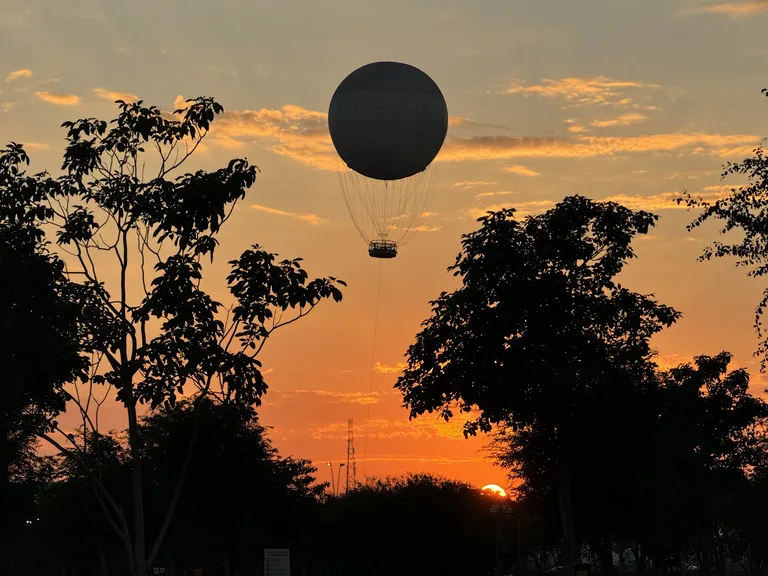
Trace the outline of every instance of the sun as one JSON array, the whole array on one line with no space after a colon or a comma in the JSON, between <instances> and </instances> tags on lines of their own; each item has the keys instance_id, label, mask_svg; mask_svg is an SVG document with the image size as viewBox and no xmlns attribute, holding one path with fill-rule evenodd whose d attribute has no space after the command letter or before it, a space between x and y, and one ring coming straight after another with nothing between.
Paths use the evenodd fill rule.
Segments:
<instances>
[{"instance_id":1,"label":"sun","mask_svg":"<svg viewBox=\"0 0 768 576\"><path fill-rule=\"evenodd\" d=\"M501 497L507 496L506 491L501 487L495 484L490 484L483 486L481 490L485 492L489 492Z\"/></svg>"}]
</instances>

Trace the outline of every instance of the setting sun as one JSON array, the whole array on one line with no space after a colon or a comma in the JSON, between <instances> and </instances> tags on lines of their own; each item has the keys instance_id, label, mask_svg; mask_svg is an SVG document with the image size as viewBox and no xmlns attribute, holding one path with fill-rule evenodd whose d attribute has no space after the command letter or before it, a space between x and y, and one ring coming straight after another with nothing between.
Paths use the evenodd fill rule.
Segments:
<instances>
[{"instance_id":1,"label":"setting sun","mask_svg":"<svg viewBox=\"0 0 768 576\"><path fill-rule=\"evenodd\" d=\"M483 486L481 490L485 492L490 492L496 495L503 497L508 496L505 490L499 486L495 484L490 484Z\"/></svg>"}]
</instances>

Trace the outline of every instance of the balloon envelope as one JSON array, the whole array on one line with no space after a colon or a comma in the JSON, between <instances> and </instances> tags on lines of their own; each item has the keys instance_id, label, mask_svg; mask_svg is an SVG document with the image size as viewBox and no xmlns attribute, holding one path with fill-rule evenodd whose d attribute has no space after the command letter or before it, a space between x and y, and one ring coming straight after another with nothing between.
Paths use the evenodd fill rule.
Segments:
<instances>
[{"instance_id":1,"label":"balloon envelope","mask_svg":"<svg viewBox=\"0 0 768 576\"><path fill-rule=\"evenodd\" d=\"M343 80L332 97L328 117L330 136L339 155L349 168L364 176L379 180L398 180L412 176L426 169L440 151L446 136L448 121L447 107L440 89L430 77L417 68L406 64L393 62L375 62L357 69Z\"/></svg>"}]
</instances>

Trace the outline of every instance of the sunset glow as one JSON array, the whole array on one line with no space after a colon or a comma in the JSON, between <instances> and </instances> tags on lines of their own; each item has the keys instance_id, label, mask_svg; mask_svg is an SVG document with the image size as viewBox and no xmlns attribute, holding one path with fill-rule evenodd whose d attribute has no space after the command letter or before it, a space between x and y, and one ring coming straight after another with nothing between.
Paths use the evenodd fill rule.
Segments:
<instances>
[{"instance_id":1,"label":"sunset glow","mask_svg":"<svg viewBox=\"0 0 768 576\"><path fill-rule=\"evenodd\" d=\"M752 392L761 396L768 383L752 354L758 343L751 324L765 284L749 278L730 261L697 262L704 246L718 236L715 225L687 232L692 215L674 201L682 189L714 201L742 182L720 181L721 165L748 154L768 133L768 100L759 91L768 84L765 68L766 3L716 1L703 8L695 1L489 2L425 0L405 6L385 0L263 3L235 0L207 5L180 0L115 2L76 0L53 12L44 0L7 0L0 11L0 142L24 142L32 160L31 172L46 170L57 176L62 162L65 121L88 117L110 120L119 112L112 99L136 100L171 111L192 96L213 96L226 110L183 171L218 170L234 158L247 158L262 171L221 232L214 262L204 261L204 288L227 308L233 301L226 288L227 264L255 242L284 259L301 257L310 277L332 275L347 282L342 303L324 306L273 336L260 356L269 390L258 413L279 453L314 461L320 481L331 481L326 461L345 461L349 419L353 420L358 479L428 472L482 486L490 478L506 478L485 452L489 436L463 437L464 413L447 422L434 415L411 419L393 385L405 366L405 355L440 292L455 290L459 281L447 271L461 248L461 236L479 227L475 219L490 210L514 206L519 217L544 212L568 195L580 194L659 214L658 226L632 244L637 256L620 276L620 283L683 312L682 320L653 339L660 366L671 367L701 354L734 353L734 364L750 370ZM356 67L378 60L406 61L425 71L441 87L449 112L448 135L435 163L435 197L412 239L386 263L371 259L348 214L339 181L340 165L327 128L328 103L339 82ZM105 431L125 427L124 412L110 396L100 409L99 420ZM70 430L83 423L76 409L58 420ZM140 295L140 276L131 262L131 290ZM120 282L117 273L100 278L113 291ZM500 486L486 483L482 489L506 496Z\"/></svg>"},{"instance_id":2,"label":"sunset glow","mask_svg":"<svg viewBox=\"0 0 768 576\"><path fill-rule=\"evenodd\" d=\"M502 497L506 497L507 493L504 489L499 486L495 484L488 484L482 487L482 491L492 493L495 495Z\"/></svg>"}]
</instances>

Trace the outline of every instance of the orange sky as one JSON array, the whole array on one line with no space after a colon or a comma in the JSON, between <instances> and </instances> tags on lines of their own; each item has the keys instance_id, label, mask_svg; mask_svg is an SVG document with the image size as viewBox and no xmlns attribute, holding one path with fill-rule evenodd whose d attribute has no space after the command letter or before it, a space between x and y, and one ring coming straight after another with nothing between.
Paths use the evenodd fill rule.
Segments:
<instances>
[{"instance_id":1,"label":"orange sky","mask_svg":"<svg viewBox=\"0 0 768 576\"><path fill-rule=\"evenodd\" d=\"M457 284L446 271L459 250L460 235L477 227L474 218L486 210L510 205L533 214L574 193L652 210L662 216L659 226L636 244L639 259L630 265L622 282L683 311L683 320L654 341L667 363L726 349L753 371L755 393L765 386L750 355L757 345L751 321L762 287L728 262L696 263L704 242L715 238L713 226L687 234L688 214L673 203L674 194L684 188L714 198L724 192L718 175L723 162L743 156L768 133L768 102L759 92L765 85L767 2L709 2L689 0L598 0L590 3L543 0L504 2L373 0L286 1L202 0L133 1L73 0L65 12L45 0L6 0L0 8L0 134L0 141L25 142L33 155L33 168L56 170L62 161L63 121L88 116L113 117L112 99L137 95L168 110L180 96L213 95L228 111L188 169L221 167L233 156L246 156L264 171L221 235L217 263L207 267L206 286L225 303L226 263L254 242L285 257L302 256L311 275L334 275L348 282L343 304L325 303L308 318L276 334L262 356L271 388L261 414L281 452L316 460L323 480L330 480L325 461L345 458L347 418L355 418L359 476L397 473L428 470L477 484L507 484L503 472L484 459L485 439L463 440L458 427L425 417L410 423L393 386L403 355L429 312L428 301ZM364 63L385 59L405 61L426 70L443 89L452 118L448 139L436 165L439 179L428 233L418 233L395 260L383 263L377 340L373 351L376 286L380 263L369 258L347 215L334 170L337 161L327 133L325 113L334 88L345 75ZM121 427L120 410L110 404L102 411L102 422Z\"/></svg>"}]
</instances>

